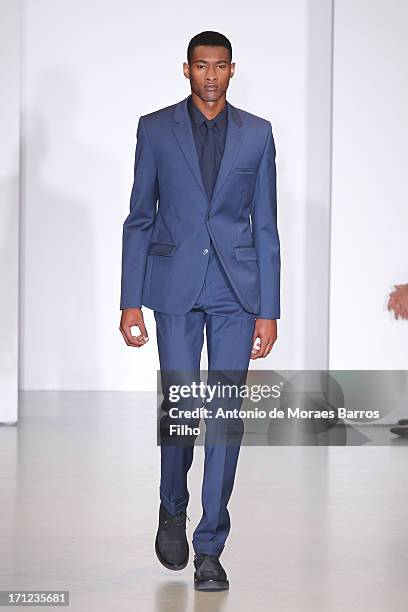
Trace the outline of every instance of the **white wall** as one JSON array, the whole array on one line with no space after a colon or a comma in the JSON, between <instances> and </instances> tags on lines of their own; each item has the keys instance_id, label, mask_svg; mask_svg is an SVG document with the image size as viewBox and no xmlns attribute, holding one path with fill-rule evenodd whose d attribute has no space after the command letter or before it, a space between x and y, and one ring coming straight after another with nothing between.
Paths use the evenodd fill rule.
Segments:
<instances>
[{"instance_id":1,"label":"white wall","mask_svg":"<svg viewBox=\"0 0 408 612\"><path fill-rule=\"evenodd\" d=\"M18 299L19 235L19 91L20 13L19 3L15 0L0 0L0 80L2 84L0 99L0 268L1 289L0 300L0 423L16 423L18 414Z\"/></svg>"},{"instance_id":2,"label":"white wall","mask_svg":"<svg viewBox=\"0 0 408 612\"><path fill-rule=\"evenodd\" d=\"M335 5L334 66L332 243L331 248L330 340L330 368L335 369L407 369L408 322L396 319L387 309L388 297L394 283L408 283L407 231L408 223L408 201L407 158L408 124L406 118L408 102L407 68L408 46L407 30L408 4L403 0L340 0Z\"/></svg>"},{"instance_id":3,"label":"white wall","mask_svg":"<svg viewBox=\"0 0 408 612\"><path fill-rule=\"evenodd\" d=\"M117 2L96 0L24 0L23 93L23 198L24 224L22 322L23 343L22 388L33 389L155 389L158 364L153 313L144 308L151 342L141 350L126 347L118 330L119 318L121 234L122 224L128 212L137 121L140 115L176 102L189 95L189 83L181 72L189 39L204 29L217 29L231 38L237 69L227 94L230 103L271 120L277 147L278 183L278 218L282 250L282 311L278 341L271 356L252 367L282 369L325 366L327 362L327 328L329 181L331 3L324 0L291 0L207 2L205 12L213 18L207 19L197 10L186 10L187 2L161 0L144 5L130 0Z\"/></svg>"}]
</instances>

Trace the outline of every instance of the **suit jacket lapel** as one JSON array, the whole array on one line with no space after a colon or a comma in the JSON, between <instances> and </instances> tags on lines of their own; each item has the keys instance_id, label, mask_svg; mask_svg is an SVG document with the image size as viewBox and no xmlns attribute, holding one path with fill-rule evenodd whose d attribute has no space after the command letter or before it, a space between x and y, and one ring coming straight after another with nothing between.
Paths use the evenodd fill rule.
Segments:
<instances>
[{"instance_id":1,"label":"suit jacket lapel","mask_svg":"<svg viewBox=\"0 0 408 612\"><path fill-rule=\"evenodd\" d=\"M228 120L226 137L224 151L221 161L210 205L217 196L224 184L230 172L242 142L242 129L241 131L242 122L239 116L238 112L234 106L227 102L228 108Z\"/></svg>"},{"instance_id":2,"label":"suit jacket lapel","mask_svg":"<svg viewBox=\"0 0 408 612\"><path fill-rule=\"evenodd\" d=\"M188 96L176 105L174 116L175 123L173 129L178 142L198 184L210 206L213 201L221 189L231 169L238 152L242 139L242 131L241 133L242 122L237 109L227 101L228 109L228 120L226 137L224 151L213 192L212 200L209 203L203 182L190 119L187 104Z\"/></svg>"},{"instance_id":3,"label":"suit jacket lapel","mask_svg":"<svg viewBox=\"0 0 408 612\"><path fill-rule=\"evenodd\" d=\"M195 178L205 197L207 199L205 188L203 183L201 171L193 134L190 118L188 112L187 102L188 97L176 104L174 115L175 124L173 126L173 130L187 162L191 169Z\"/></svg>"}]
</instances>

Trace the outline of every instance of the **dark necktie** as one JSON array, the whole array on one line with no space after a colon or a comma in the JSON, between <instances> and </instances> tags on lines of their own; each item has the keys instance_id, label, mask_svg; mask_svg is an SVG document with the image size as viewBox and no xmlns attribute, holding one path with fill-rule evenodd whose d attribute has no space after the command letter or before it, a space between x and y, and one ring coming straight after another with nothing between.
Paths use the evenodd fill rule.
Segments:
<instances>
[{"instance_id":1,"label":"dark necktie","mask_svg":"<svg viewBox=\"0 0 408 612\"><path fill-rule=\"evenodd\" d=\"M203 153L203 181L207 195L209 200L211 200L213 190L216 178L215 174L216 170L215 166L216 158L216 152L215 135L214 131L216 128L213 120L205 120L206 130L206 134Z\"/></svg>"}]
</instances>

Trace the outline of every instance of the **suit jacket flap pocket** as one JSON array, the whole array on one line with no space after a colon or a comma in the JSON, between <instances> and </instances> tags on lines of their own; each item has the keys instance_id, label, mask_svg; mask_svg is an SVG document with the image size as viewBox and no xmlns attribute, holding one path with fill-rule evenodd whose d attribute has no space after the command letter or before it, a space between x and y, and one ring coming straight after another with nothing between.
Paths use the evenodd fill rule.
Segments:
<instances>
[{"instance_id":1,"label":"suit jacket flap pocket","mask_svg":"<svg viewBox=\"0 0 408 612\"><path fill-rule=\"evenodd\" d=\"M255 247L249 246L242 246L238 247L235 247L235 249L236 259L240 261L247 260L257 260L257 253Z\"/></svg>"},{"instance_id":2,"label":"suit jacket flap pocket","mask_svg":"<svg viewBox=\"0 0 408 612\"><path fill-rule=\"evenodd\" d=\"M157 255L168 256L172 255L177 245L167 243L155 242L150 242L148 250L148 254Z\"/></svg>"}]
</instances>

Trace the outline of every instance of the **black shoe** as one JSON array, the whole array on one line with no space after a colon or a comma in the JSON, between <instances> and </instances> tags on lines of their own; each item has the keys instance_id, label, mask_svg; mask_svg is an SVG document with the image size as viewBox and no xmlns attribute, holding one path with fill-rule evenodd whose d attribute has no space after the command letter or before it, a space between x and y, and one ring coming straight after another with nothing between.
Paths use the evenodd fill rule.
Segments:
<instances>
[{"instance_id":1,"label":"black shoe","mask_svg":"<svg viewBox=\"0 0 408 612\"><path fill-rule=\"evenodd\" d=\"M159 525L155 542L155 549L158 559L167 569L174 570L180 570L186 567L189 559L189 548L186 533L186 521L187 515L185 511L179 513L175 515L169 514L161 502L159 513Z\"/></svg>"},{"instance_id":2,"label":"black shoe","mask_svg":"<svg viewBox=\"0 0 408 612\"><path fill-rule=\"evenodd\" d=\"M227 578L227 575L219 560L219 556L199 553L194 556L194 565L196 569L194 576L194 583L195 589L205 591L216 591L229 589L229 582Z\"/></svg>"},{"instance_id":3,"label":"black shoe","mask_svg":"<svg viewBox=\"0 0 408 612\"><path fill-rule=\"evenodd\" d=\"M406 425L399 425L401 426L396 426L391 428L390 431L395 434L401 437L408 438L408 426Z\"/></svg>"},{"instance_id":4,"label":"black shoe","mask_svg":"<svg viewBox=\"0 0 408 612\"><path fill-rule=\"evenodd\" d=\"M401 419L397 421L398 425L408 425L408 419Z\"/></svg>"}]
</instances>

